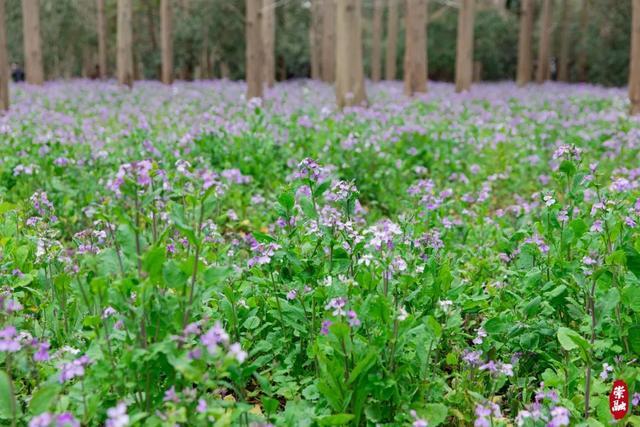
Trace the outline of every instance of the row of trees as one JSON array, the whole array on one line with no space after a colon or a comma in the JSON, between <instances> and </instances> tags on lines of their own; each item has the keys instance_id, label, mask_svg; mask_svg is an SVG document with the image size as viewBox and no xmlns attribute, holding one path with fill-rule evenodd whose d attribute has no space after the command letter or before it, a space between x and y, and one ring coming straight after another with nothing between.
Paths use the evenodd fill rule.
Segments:
<instances>
[{"instance_id":1,"label":"row of trees","mask_svg":"<svg viewBox=\"0 0 640 427\"><path fill-rule=\"evenodd\" d=\"M335 84L337 102L340 107L366 104L364 80L362 0L312 0L310 5L309 42L311 77ZM428 63L427 58L427 29L432 18L436 19L440 9L428 17L428 0L365 0L373 9L371 23L370 76L373 81L382 79L383 33L383 17L386 17L386 56L384 64L384 77L389 80L397 78L397 52L401 22L398 11L400 5L404 6L404 53L403 68L405 93L410 96L427 90ZM274 85L276 71L275 45L276 39L276 9L283 3L276 0L245 0L245 73L248 97L261 97L264 87ZM551 77L550 52L554 0L514 0L519 10L518 54L516 80L519 86L528 84L534 76L533 42L536 2L541 1L535 82L541 83ZM492 7L505 9L510 0L457 0L457 41L455 55L455 83L457 92L469 90L473 81L480 73L478 63L474 63L474 20L477 8ZM30 84L43 84L44 77L41 41L39 0L21 0L25 71L27 80ZM117 0L116 75L120 83L131 86L135 78L133 16L133 0ZM159 0L160 25L161 81L170 85L174 78L174 2L179 0ZM629 90L633 113L640 111L640 51L638 20L638 0L633 0L633 13L631 37ZM107 75L108 52L107 21L105 14L105 0L90 0L96 2L96 31L98 49L97 72L104 79ZM562 0L560 47L558 79L568 80L569 66L569 40L570 0ZM8 109L8 71L6 25L0 27L0 107ZM584 47L577 57L578 79L586 79L586 53ZM589 0L581 0L580 29L586 29ZM0 0L0 23L5 24L5 0ZM184 8L187 0L181 0L179 7Z\"/></svg>"}]
</instances>

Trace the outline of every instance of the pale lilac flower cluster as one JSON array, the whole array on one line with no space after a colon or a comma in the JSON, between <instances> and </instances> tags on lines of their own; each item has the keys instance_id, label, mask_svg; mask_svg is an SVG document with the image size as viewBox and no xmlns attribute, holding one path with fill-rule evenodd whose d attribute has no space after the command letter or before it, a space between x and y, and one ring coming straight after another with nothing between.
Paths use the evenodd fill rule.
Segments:
<instances>
[{"instance_id":1,"label":"pale lilac flower cluster","mask_svg":"<svg viewBox=\"0 0 640 427\"><path fill-rule=\"evenodd\" d=\"M84 376L85 372L85 367L92 362L89 357L84 355L70 362L69 362L62 365L59 377L59 381L61 384L66 382L74 378Z\"/></svg>"},{"instance_id":2,"label":"pale lilac flower cluster","mask_svg":"<svg viewBox=\"0 0 640 427\"><path fill-rule=\"evenodd\" d=\"M239 363L243 363L246 359L248 355L245 351L243 351L239 343L233 343L229 345L229 336L222 326L220 322L217 321L207 332L200 337L200 342L206 347L209 354L214 355L218 353L220 346L228 346L228 356L234 358Z\"/></svg>"},{"instance_id":3,"label":"pale lilac flower cluster","mask_svg":"<svg viewBox=\"0 0 640 427\"><path fill-rule=\"evenodd\" d=\"M136 162L121 164L118 171L113 179L108 181L107 188L114 192L117 196L121 196L121 187L125 182L126 178L130 179L138 185L146 187L150 185L152 180L150 175L153 165L151 161L145 160Z\"/></svg>"},{"instance_id":4,"label":"pale lilac flower cluster","mask_svg":"<svg viewBox=\"0 0 640 427\"><path fill-rule=\"evenodd\" d=\"M71 413L67 412L57 415L47 412L41 414L36 416L31 419L28 425L30 427L80 427L80 423Z\"/></svg>"},{"instance_id":5,"label":"pale lilac flower cluster","mask_svg":"<svg viewBox=\"0 0 640 427\"><path fill-rule=\"evenodd\" d=\"M493 419L501 419L502 417L500 407L496 403L492 402L487 402L485 405L477 404L475 410L476 418L474 422L474 427L491 427Z\"/></svg>"},{"instance_id":6,"label":"pale lilac flower cluster","mask_svg":"<svg viewBox=\"0 0 640 427\"><path fill-rule=\"evenodd\" d=\"M526 405L526 409L520 411L517 415L515 420L517 426L522 427L528 425L529 420L535 423L539 421L545 422L547 427L561 427L570 425L570 413L568 409L561 406L556 405L559 399L556 390L544 391L544 383L540 383L540 390L536 393L534 402L530 404Z\"/></svg>"}]
</instances>

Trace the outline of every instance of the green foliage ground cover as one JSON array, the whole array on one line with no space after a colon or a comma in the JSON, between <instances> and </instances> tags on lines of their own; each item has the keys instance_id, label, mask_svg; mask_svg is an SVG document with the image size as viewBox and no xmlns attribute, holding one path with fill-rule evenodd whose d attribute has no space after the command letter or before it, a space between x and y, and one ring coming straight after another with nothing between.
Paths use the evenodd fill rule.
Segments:
<instances>
[{"instance_id":1,"label":"green foliage ground cover","mask_svg":"<svg viewBox=\"0 0 640 427\"><path fill-rule=\"evenodd\" d=\"M14 109L0 119L0 418L3 425L59 426L90 425L274 425L281 426L358 425L595 426L611 424L607 397L615 377L628 383L634 405L620 425L638 425L640 333L639 123L627 117L624 90L548 84L518 90L511 84L477 85L471 94L455 95L449 85L432 84L427 96L405 99L399 82L369 86L370 108L335 112L331 87L303 81L278 85L262 102L242 100L243 85L227 82L178 83L172 88L144 81L129 91L108 83L49 83L43 88L13 87Z\"/></svg>"}]
</instances>

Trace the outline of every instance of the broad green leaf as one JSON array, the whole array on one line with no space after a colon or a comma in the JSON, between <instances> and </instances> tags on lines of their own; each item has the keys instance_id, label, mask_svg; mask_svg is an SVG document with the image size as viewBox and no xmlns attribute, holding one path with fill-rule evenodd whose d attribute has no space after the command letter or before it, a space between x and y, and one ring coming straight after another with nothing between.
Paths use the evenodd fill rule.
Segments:
<instances>
[{"instance_id":1,"label":"broad green leaf","mask_svg":"<svg viewBox=\"0 0 640 427\"><path fill-rule=\"evenodd\" d=\"M32 397L29 403L29 412L34 415L37 415L42 413L48 411L59 393L60 387L57 383L53 383L49 384L46 384L38 388L32 395Z\"/></svg>"},{"instance_id":2,"label":"broad green leaf","mask_svg":"<svg viewBox=\"0 0 640 427\"><path fill-rule=\"evenodd\" d=\"M11 419L15 416L20 416L20 408L17 404L13 391L11 380L5 371L0 371L0 418L5 419Z\"/></svg>"},{"instance_id":3,"label":"broad green leaf","mask_svg":"<svg viewBox=\"0 0 640 427\"><path fill-rule=\"evenodd\" d=\"M318 424L324 426L329 426L344 425L350 422L354 418L353 414L342 413L333 415L325 416L318 418Z\"/></svg>"}]
</instances>

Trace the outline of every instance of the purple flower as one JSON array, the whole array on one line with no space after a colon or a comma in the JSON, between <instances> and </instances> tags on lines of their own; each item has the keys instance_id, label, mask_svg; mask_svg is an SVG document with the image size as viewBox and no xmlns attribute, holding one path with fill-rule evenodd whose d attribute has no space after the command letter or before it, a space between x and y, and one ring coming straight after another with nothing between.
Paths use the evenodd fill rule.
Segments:
<instances>
[{"instance_id":1,"label":"purple flower","mask_svg":"<svg viewBox=\"0 0 640 427\"><path fill-rule=\"evenodd\" d=\"M248 355L245 351L243 351L240 344L238 343L234 343L229 346L229 355L236 359L239 363L243 363L246 359Z\"/></svg>"},{"instance_id":2,"label":"purple flower","mask_svg":"<svg viewBox=\"0 0 640 427\"><path fill-rule=\"evenodd\" d=\"M108 418L105 424L105 427L126 427L129 423L129 417L127 414L127 406L125 402L119 402L116 407L113 407L107 410L107 414Z\"/></svg>"},{"instance_id":3,"label":"purple flower","mask_svg":"<svg viewBox=\"0 0 640 427\"><path fill-rule=\"evenodd\" d=\"M552 408L551 413L552 419L547 425L547 427L560 427L569 425L570 421L570 414L569 410L563 407L558 407Z\"/></svg>"},{"instance_id":4,"label":"purple flower","mask_svg":"<svg viewBox=\"0 0 640 427\"><path fill-rule=\"evenodd\" d=\"M356 312L350 309L347 313L348 322L350 326L355 328L356 327L360 326L361 322L358 318Z\"/></svg>"},{"instance_id":5,"label":"purple flower","mask_svg":"<svg viewBox=\"0 0 640 427\"><path fill-rule=\"evenodd\" d=\"M53 421L54 420L54 416L47 412L45 412L41 414L36 416L31 419L28 425L30 427L49 427Z\"/></svg>"},{"instance_id":6,"label":"purple flower","mask_svg":"<svg viewBox=\"0 0 640 427\"><path fill-rule=\"evenodd\" d=\"M175 386L171 386L167 391L166 389L163 400L165 402L171 402L177 403L181 402L175 390Z\"/></svg>"},{"instance_id":7,"label":"purple flower","mask_svg":"<svg viewBox=\"0 0 640 427\"><path fill-rule=\"evenodd\" d=\"M0 330L0 352L16 352L20 350L21 346L19 341L17 337L16 338L17 331L15 327L10 325Z\"/></svg>"},{"instance_id":8,"label":"purple flower","mask_svg":"<svg viewBox=\"0 0 640 427\"><path fill-rule=\"evenodd\" d=\"M71 362L64 364L61 369L59 380L61 384L72 379L76 377L82 377L85 372L85 367L90 363L90 359L85 355Z\"/></svg>"},{"instance_id":9,"label":"purple flower","mask_svg":"<svg viewBox=\"0 0 640 427\"><path fill-rule=\"evenodd\" d=\"M66 412L57 416L55 422L55 426L58 427L80 427L80 422L76 420L72 414L68 412Z\"/></svg>"},{"instance_id":10,"label":"purple flower","mask_svg":"<svg viewBox=\"0 0 640 427\"><path fill-rule=\"evenodd\" d=\"M33 356L33 360L37 362L41 362L48 361L50 357L49 353L50 345L47 341L39 342L35 341L34 345L37 349Z\"/></svg>"},{"instance_id":11,"label":"purple flower","mask_svg":"<svg viewBox=\"0 0 640 427\"><path fill-rule=\"evenodd\" d=\"M197 405L196 410L199 413L205 413L207 410L207 404L205 400L201 398L200 398Z\"/></svg>"},{"instance_id":12,"label":"purple flower","mask_svg":"<svg viewBox=\"0 0 640 427\"><path fill-rule=\"evenodd\" d=\"M332 322L329 320L324 320L322 323L320 333L322 335L328 335L329 331L329 327L331 326Z\"/></svg>"},{"instance_id":13,"label":"purple flower","mask_svg":"<svg viewBox=\"0 0 640 427\"><path fill-rule=\"evenodd\" d=\"M595 221L594 221L590 229L591 232L598 232L598 233L603 231L603 224L601 220L597 220Z\"/></svg>"},{"instance_id":14,"label":"purple flower","mask_svg":"<svg viewBox=\"0 0 640 427\"><path fill-rule=\"evenodd\" d=\"M632 397L632 405L634 406L638 406L639 403L640 405L640 393L634 393Z\"/></svg>"},{"instance_id":15,"label":"purple flower","mask_svg":"<svg viewBox=\"0 0 640 427\"><path fill-rule=\"evenodd\" d=\"M344 308L346 304L346 299L342 297L337 297L339 298L334 298L325 306L325 310L333 310L333 315L336 316L340 316L345 315L345 311Z\"/></svg>"},{"instance_id":16,"label":"purple flower","mask_svg":"<svg viewBox=\"0 0 640 427\"><path fill-rule=\"evenodd\" d=\"M203 345L205 345L210 354L216 354L218 349L218 345L222 343L226 343L229 341L229 337L219 321L216 321L213 327L208 330L200 339Z\"/></svg>"},{"instance_id":17,"label":"purple flower","mask_svg":"<svg viewBox=\"0 0 640 427\"><path fill-rule=\"evenodd\" d=\"M290 300L294 300L297 296L297 292L294 288L294 290L289 291L286 296L287 299Z\"/></svg>"},{"instance_id":18,"label":"purple flower","mask_svg":"<svg viewBox=\"0 0 640 427\"><path fill-rule=\"evenodd\" d=\"M428 422L425 420L420 418L415 410L411 410L410 413L414 420L412 427L428 427Z\"/></svg>"}]
</instances>

